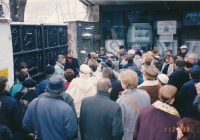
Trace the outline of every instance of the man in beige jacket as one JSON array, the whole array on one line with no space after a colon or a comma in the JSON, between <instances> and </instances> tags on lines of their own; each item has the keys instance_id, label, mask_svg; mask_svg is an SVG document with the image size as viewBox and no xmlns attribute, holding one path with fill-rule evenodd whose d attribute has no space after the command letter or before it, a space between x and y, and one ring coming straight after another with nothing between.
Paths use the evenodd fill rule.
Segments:
<instances>
[{"instance_id":1,"label":"man in beige jacket","mask_svg":"<svg viewBox=\"0 0 200 140\"><path fill-rule=\"evenodd\" d=\"M95 95L97 91L97 89L94 82L93 81L90 77L90 69L88 65L84 64L83 64L80 66L80 70L79 74L80 76L74 79L73 79L68 88L66 92L71 95L72 99L73 98L77 115L77 118L79 118L80 112L81 103L84 98L87 97Z\"/></svg>"}]
</instances>

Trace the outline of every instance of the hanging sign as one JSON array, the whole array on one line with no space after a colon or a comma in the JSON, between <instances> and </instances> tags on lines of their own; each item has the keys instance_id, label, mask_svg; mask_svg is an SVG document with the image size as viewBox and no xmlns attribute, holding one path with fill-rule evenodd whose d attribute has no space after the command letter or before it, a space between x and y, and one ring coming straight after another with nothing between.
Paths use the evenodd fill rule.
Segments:
<instances>
[{"instance_id":1,"label":"hanging sign","mask_svg":"<svg viewBox=\"0 0 200 140\"><path fill-rule=\"evenodd\" d=\"M157 34L176 34L176 21L158 21L157 24Z\"/></svg>"},{"instance_id":2,"label":"hanging sign","mask_svg":"<svg viewBox=\"0 0 200 140\"><path fill-rule=\"evenodd\" d=\"M159 37L159 41L162 42L173 42L173 34L160 34Z\"/></svg>"}]
</instances>

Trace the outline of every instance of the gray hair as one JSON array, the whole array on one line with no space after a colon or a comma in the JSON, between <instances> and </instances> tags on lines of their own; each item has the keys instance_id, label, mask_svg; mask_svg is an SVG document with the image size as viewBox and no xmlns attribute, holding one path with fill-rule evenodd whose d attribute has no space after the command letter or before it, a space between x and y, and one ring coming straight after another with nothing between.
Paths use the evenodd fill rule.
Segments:
<instances>
[{"instance_id":1,"label":"gray hair","mask_svg":"<svg viewBox=\"0 0 200 140\"><path fill-rule=\"evenodd\" d=\"M195 83L195 86L196 88L200 88L200 83L199 81L196 85Z\"/></svg>"},{"instance_id":2,"label":"gray hair","mask_svg":"<svg viewBox=\"0 0 200 140\"><path fill-rule=\"evenodd\" d=\"M111 88L111 84L110 79L106 78L103 78L99 80L97 84L97 90L99 91L108 92L108 89Z\"/></svg>"},{"instance_id":3,"label":"gray hair","mask_svg":"<svg viewBox=\"0 0 200 140\"><path fill-rule=\"evenodd\" d=\"M58 55L57 61L59 62L63 60L64 58L65 60L65 56L63 55Z\"/></svg>"}]
</instances>

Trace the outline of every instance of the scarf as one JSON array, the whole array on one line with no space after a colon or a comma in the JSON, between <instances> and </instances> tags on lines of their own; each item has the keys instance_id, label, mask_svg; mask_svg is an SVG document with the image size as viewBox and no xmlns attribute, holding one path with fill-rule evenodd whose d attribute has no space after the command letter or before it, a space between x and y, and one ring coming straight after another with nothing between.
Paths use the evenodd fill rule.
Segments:
<instances>
[{"instance_id":1,"label":"scarf","mask_svg":"<svg viewBox=\"0 0 200 140\"><path fill-rule=\"evenodd\" d=\"M179 116L180 117L178 112L175 108L170 105L159 100L152 104L153 108L154 106L157 110L158 109L172 115Z\"/></svg>"},{"instance_id":2,"label":"scarf","mask_svg":"<svg viewBox=\"0 0 200 140\"><path fill-rule=\"evenodd\" d=\"M67 61L70 63L72 63L72 57L67 57Z\"/></svg>"}]
</instances>

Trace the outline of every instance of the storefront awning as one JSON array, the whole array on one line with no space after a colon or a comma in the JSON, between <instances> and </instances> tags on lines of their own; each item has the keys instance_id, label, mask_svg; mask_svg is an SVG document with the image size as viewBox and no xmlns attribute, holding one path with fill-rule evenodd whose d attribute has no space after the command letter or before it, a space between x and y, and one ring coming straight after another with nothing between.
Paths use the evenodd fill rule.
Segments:
<instances>
[{"instance_id":1,"label":"storefront awning","mask_svg":"<svg viewBox=\"0 0 200 140\"><path fill-rule=\"evenodd\" d=\"M139 0L79 0L79 1L88 6L89 5L99 5L103 6L110 5L142 5L157 4L164 4L165 2L168 3L173 3L177 1L181 1L179 0L171 1L155 0L156 1L148 0L143 1Z\"/></svg>"}]
</instances>

